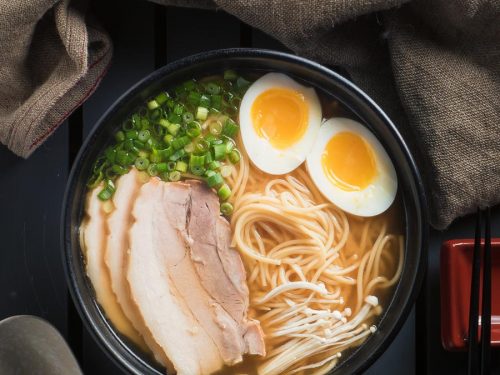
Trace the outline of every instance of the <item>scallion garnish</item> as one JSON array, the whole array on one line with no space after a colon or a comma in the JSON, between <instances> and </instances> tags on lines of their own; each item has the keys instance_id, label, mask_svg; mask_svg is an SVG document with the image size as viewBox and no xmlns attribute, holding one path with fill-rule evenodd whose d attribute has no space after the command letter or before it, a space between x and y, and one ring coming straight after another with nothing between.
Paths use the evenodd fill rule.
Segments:
<instances>
[{"instance_id":1,"label":"scallion garnish","mask_svg":"<svg viewBox=\"0 0 500 375\"><path fill-rule=\"evenodd\" d=\"M150 161L148 159L140 157L138 157L135 161L135 167L139 170L141 171L147 169L149 165Z\"/></svg>"},{"instance_id":2,"label":"scallion garnish","mask_svg":"<svg viewBox=\"0 0 500 375\"><path fill-rule=\"evenodd\" d=\"M221 204L220 209L221 213L224 215L228 216L232 214L233 210L233 206L232 204L228 202L225 202Z\"/></svg>"},{"instance_id":3,"label":"scallion garnish","mask_svg":"<svg viewBox=\"0 0 500 375\"><path fill-rule=\"evenodd\" d=\"M220 211L227 216L233 212L232 204L224 201L230 197L231 191L225 180L231 175L234 168L232 164L238 163L242 157L233 140L240 130L236 120L241 99L250 82L245 79L232 70L226 70L223 76L199 82L195 80L188 80L169 92L160 92L149 100L126 120L121 125L114 135L114 144L104 150L92 168L92 174L87 186L94 189L101 183L103 187L98 194L100 199L105 201L111 198L115 190L113 181L134 167L139 170L144 182L156 175L164 181L178 181L185 178L195 178L206 181L211 188L215 189L222 202Z\"/></svg>"}]
</instances>

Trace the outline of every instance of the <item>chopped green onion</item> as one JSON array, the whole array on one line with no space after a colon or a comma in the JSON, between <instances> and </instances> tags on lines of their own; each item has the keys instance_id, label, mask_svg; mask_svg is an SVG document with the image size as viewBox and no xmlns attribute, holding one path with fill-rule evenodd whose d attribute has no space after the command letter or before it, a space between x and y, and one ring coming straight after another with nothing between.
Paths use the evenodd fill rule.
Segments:
<instances>
[{"instance_id":1,"label":"chopped green onion","mask_svg":"<svg viewBox=\"0 0 500 375\"><path fill-rule=\"evenodd\" d=\"M98 197L99 199L104 201L110 199L114 192L115 192L115 188L114 184L111 180L107 180L103 189L98 193Z\"/></svg>"},{"instance_id":2,"label":"chopped green onion","mask_svg":"<svg viewBox=\"0 0 500 375\"><path fill-rule=\"evenodd\" d=\"M123 131L119 130L115 135L115 138L117 142L121 142L125 140L125 135Z\"/></svg>"},{"instance_id":3,"label":"chopped green onion","mask_svg":"<svg viewBox=\"0 0 500 375\"><path fill-rule=\"evenodd\" d=\"M172 123L167 126L167 128L168 132L174 136L177 135L178 132L181 126L177 123Z\"/></svg>"},{"instance_id":4,"label":"chopped green onion","mask_svg":"<svg viewBox=\"0 0 500 375\"><path fill-rule=\"evenodd\" d=\"M219 198L223 201L227 200L230 196L231 194L231 190L228 185L224 183L218 190L218 194Z\"/></svg>"},{"instance_id":5,"label":"chopped green onion","mask_svg":"<svg viewBox=\"0 0 500 375\"><path fill-rule=\"evenodd\" d=\"M142 142L138 140L133 140L133 146L134 146L140 149L144 148L145 146L144 142Z\"/></svg>"},{"instance_id":6,"label":"chopped green onion","mask_svg":"<svg viewBox=\"0 0 500 375\"><path fill-rule=\"evenodd\" d=\"M149 127L150 123L148 119L144 118L142 120L141 118L140 127L141 129L145 129Z\"/></svg>"},{"instance_id":7,"label":"chopped green onion","mask_svg":"<svg viewBox=\"0 0 500 375\"><path fill-rule=\"evenodd\" d=\"M225 202L221 204L220 209L221 213L224 215L228 216L232 214L233 210L233 206L232 204L228 202Z\"/></svg>"},{"instance_id":8,"label":"chopped green onion","mask_svg":"<svg viewBox=\"0 0 500 375\"><path fill-rule=\"evenodd\" d=\"M195 149L195 146L193 142L188 143L185 147L184 145L184 150L188 153L193 153Z\"/></svg>"},{"instance_id":9,"label":"chopped green onion","mask_svg":"<svg viewBox=\"0 0 500 375\"><path fill-rule=\"evenodd\" d=\"M180 172L186 172L188 168L188 164L185 162L180 160L176 162L174 166L175 170L179 171Z\"/></svg>"},{"instance_id":10,"label":"chopped green onion","mask_svg":"<svg viewBox=\"0 0 500 375\"><path fill-rule=\"evenodd\" d=\"M234 149L234 145L235 146L233 141L228 141L225 143L226 149L226 154L232 153L230 152Z\"/></svg>"},{"instance_id":11,"label":"chopped green onion","mask_svg":"<svg viewBox=\"0 0 500 375\"><path fill-rule=\"evenodd\" d=\"M215 109L220 110L221 108L222 100L222 96L220 95L212 95L211 98L211 105L213 109Z\"/></svg>"},{"instance_id":12,"label":"chopped green onion","mask_svg":"<svg viewBox=\"0 0 500 375\"><path fill-rule=\"evenodd\" d=\"M198 122L194 121L191 121L187 126L187 128L186 133L189 137L194 138L200 135L201 133L201 126Z\"/></svg>"},{"instance_id":13,"label":"chopped green onion","mask_svg":"<svg viewBox=\"0 0 500 375\"><path fill-rule=\"evenodd\" d=\"M205 159L205 163L208 164L212 162L213 161L213 157L211 152L209 150L209 146L208 142L205 141L207 146L207 148L206 152L204 152Z\"/></svg>"},{"instance_id":14,"label":"chopped green onion","mask_svg":"<svg viewBox=\"0 0 500 375\"><path fill-rule=\"evenodd\" d=\"M138 131L136 130L130 130L125 133L126 139L130 140L137 139L138 137Z\"/></svg>"},{"instance_id":15,"label":"chopped green onion","mask_svg":"<svg viewBox=\"0 0 500 375\"><path fill-rule=\"evenodd\" d=\"M174 107L174 111L173 109L174 114L178 115L182 115L184 111L184 106L181 104L176 104Z\"/></svg>"},{"instance_id":16,"label":"chopped green onion","mask_svg":"<svg viewBox=\"0 0 500 375\"><path fill-rule=\"evenodd\" d=\"M169 177L168 179L173 182L178 181L179 181L181 177L181 173L178 171L173 171L169 173Z\"/></svg>"},{"instance_id":17,"label":"chopped green onion","mask_svg":"<svg viewBox=\"0 0 500 375\"><path fill-rule=\"evenodd\" d=\"M148 158L150 154L146 151L142 150L140 151L139 151L138 155L139 157Z\"/></svg>"},{"instance_id":18,"label":"chopped green onion","mask_svg":"<svg viewBox=\"0 0 500 375\"><path fill-rule=\"evenodd\" d=\"M204 139L198 139L195 143L195 151L198 153L204 153L208 151L210 146L209 142L208 142Z\"/></svg>"},{"instance_id":19,"label":"chopped green onion","mask_svg":"<svg viewBox=\"0 0 500 375\"><path fill-rule=\"evenodd\" d=\"M130 139L127 139L123 144L125 149L133 153L137 154L139 150L137 148L134 144L134 140Z\"/></svg>"},{"instance_id":20,"label":"chopped green onion","mask_svg":"<svg viewBox=\"0 0 500 375\"><path fill-rule=\"evenodd\" d=\"M192 154L190 156L189 164L190 168L194 167L194 166L198 167L199 166L204 166L205 162L205 157L203 156L199 156Z\"/></svg>"},{"instance_id":21,"label":"chopped green onion","mask_svg":"<svg viewBox=\"0 0 500 375\"><path fill-rule=\"evenodd\" d=\"M166 134L163 139L166 144L170 144L174 137L174 136L170 134Z\"/></svg>"},{"instance_id":22,"label":"chopped green onion","mask_svg":"<svg viewBox=\"0 0 500 375\"><path fill-rule=\"evenodd\" d=\"M200 97L199 106L207 108L210 107L210 98L208 96L204 95L203 95Z\"/></svg>"},{"instance_id":23,"label":"chopped green onion","mask_svg":"<svg viewBox=\"0 0 500 375\"><path fill-rule=\"evenodd\" d=\"M220 173L215 173L207 178L207 183L209 186L210 187L215 187L221 185L224 181Z\"/></svg>"},{"instance_id":24,"label":"chopped green onion","mask_svg":"<svg viewBox=\"0 0 500 375\"><path fill-rule=\"evenodd\" d=\"M183 136L178 138L173 139L171 143L173 148L176 150L182 149L185 146L190 143L190 138L187 136Z\"/></svg>"},{"instance_id":25,"label":"chopped green onion","mask_svg":"<svg viewBox=\"0 0 500 375\"><path fill-rule=\"evenodd\" d=\"M154 121L156 121L160 119L162 115L162 111L161 108L157 108L152 111L151 112L149 115L150 119Z\"/></svg>"},{"instance_id":26,"label":"chopped green onion","mask_svg":"<svg viewBox=\"0 0 500 375\"><path fill-rule=\"evenodd\" d=\"M103 177L103 173L102 171L98 171L98 172L93 174L87 185L88 187L88 188L92 189L98 186L101 181L102 181Z\"/></svg>"},{"instance_id":27,"label":"chopped green onion","mask_svg":"<svg viewBox=\"0 0 500 375\"><path fill-rule=\"evenodd\" d=\"M110 199L113 194L113 192L106 188L103 188L98 194L98 198L103 201Z\"/></svg>"},{"instance_id":28,"label":"chopped green onion","mask_svg":"<svg viewBox=\"0 0 500 375\"><path fill-rule=\"evenodd\" d=\"M225 158L226 152L226 145L224 144L217 144L219 145L214 145L212 146L214 151L214 159L217 160L221 160Z\"/></svg>"},{"instance_id":29,"label":"chopped green onion","mask_svg":"<svg viewBox=\"0 0 500 375\"><path fill-rule=\"evenodd\" d=\"M205 173L206 169L202 166L191 167L190 169L193 174L197 176L201 176Z\"/></svg>"},{"instance_id":30,"label":"chopped green onion","mask_svg":"<svg viewBox=\"0 0 500 375\"><path fill-rule=\"evenodd\" d=\"M239 129L239 127L232 119L228 118L225 122L222 132L222 134L232 138L236 135Z\"/></svg>"},{"instance_id":31,"label":"chopped green onion","mask_svg":"<svg viewBox=\"0 0 500 375\"><path fill-rule=\"evenodd\" d=\"M193 174L198 176L203 174L205 171L204 165L205 163L205 157L203 156L199 156L192 154L190 155L189 166L190 170Z\"/></svg>"},{"instance_id":32,"label":"chopped green onion","mask_svg":"<svg viewBox=\"0 0 500 375\"><path fill-rule=\"evenodd\" d=\"M111 163L114 163L116 158L116 150L112 148L108 148L105 152L105 156L107 161Z\"/></svg>"},{"instance_id":33,"label":"chopped green onion","mask_svg":"<svg viewBox=\"0 0 500 375\"><path fill-rule=\"evenodd\" d=\"M104 170L104 175L106 178L107 179L113 179L116 175L116 174L111 167L108 168Z\"/></svg>"},{"instance_id":34,"label":"chopped green onion","mask_svg":"<svg viewBox=\"0 0 500 375\"><path fill-rule=\"evenodd\" d=\"M194 115L190 112L185 112L184 114L183 112L182 118L184 122L184 123L188 123L188 124L194 120Z\"/></svg>"},{"instance_id":35,"label":"chopped green onion","mask_svg":"<svg viewBox=\"0 0 500 375\"><path fill-rule=\"evenodd\" d=\"M240 152L236 149L235 149L231 151L231 152L228 156L229 159L231 163L235 164L239 162L241 158Z\"/></svg>"},{"instance_id":36,"label":"chopped green onion","mask_svg":"<svg viewBox=\"0 0 500 375\"><path fill-rule=\"evenodd\" d=\"M166 171L167 172L163 172L159 174L159 176L161 180L166 182L170 181L169 178L169 176L170 172Z\"/></svg>"},{"instance_id":37,"label":"chopped green onion","mask_svg":"<svg viewBox=\"0 0 500 375\"><path fill-rule=\"evenodd\" d=\"M156 169L158 172L159 173L164 172L168 170L168 164L165 162L160 163L156 164Z\"/></svg>"},{"instance_id":38,"label":"chopped green onion","mask_svg":"<svg viewBox=\"0 0 500 375\"><path fill-rule=\"evenodd\" d=\"M197 108L196 119L201 120L203 121L207 119L208 115L208 109L204 107L199 107Z\"/></svg>"},{"instance_id":39,"label":"chopped green onion","mask_svg":"<svg viewBox=\"0 0 500 375\"><path fill-rule=\"evenodd\" d=\"M138 133L138 137L139 141L144 142L146 142L151 136L151 134L149 130L142 130Z\"/></svg>"},{"instance_id":40,"label":"chopped green onion","mask_svg":"<svg viewBox=\"0 0 500 375\"><path fill-rule=\"evenodd\" d=\"M128 171L128 169L116 164L112 166L112 171L118 175L123 175L127 173Z\"/></svg>"},{"instance_id":41,"label":"chopped green onion","mask_svg":"<svg viewBox=\"0 0 500 375\"><path fill-rule=\"evenodd\" d=\"M129 131L134 129L134 125L131 120L127 120L123 123L122 128L124 132Z\"/></svg>"},{"instance_id":42,"label":"chopped green onion","mask_svg":"<svg viewBox=\"0 0 500 375\"><path fill-rule=\"evenodd\" d=\"M153 110L159 107L159 103L155 100L152 100L147 103L147 106L149 110Z\"/></svg>"},{"instance_id":43,"label":"chopped green onion","mask_svg":"<svg viewBox=\"0 0 500 375\"><path fill-rule=\"evenodd\" d=\"M237 79L238 76L234 70L226 70L224 73L224 79L227 80L231 81Z\"/></svg>"},{"instance_id":44,"label":"chopped green onion","mask_svg":"<svg viewBox=\"0 0 500 375\"><path fill-rule=\"evenodd\" d=\"M208 170L205 172L205 176L208 177L210 177L216 174L216 172L212 170Z\"/></svg>"},{"instance_id":45,"label":"chopped green onion","mask_svg":"<svg viewBox=\"0 0 500 375\"><path fill-rule=\"evenodd\" d=\"M214 95L219 93L220 91L220 86L213 82L209 82L206 86L206 89L209 94Z\"/></svg>"},{"instance_id":46,"label":"chopped green onion","mask_svg":"<svg viewBox=\"0 0 500 375\"><path fill-rule=\"evenodd\" d=\"M141 116L137 113L136 113L132 115L131 119L132 123L134 126L134 128L139 129L141 126Z\"/></svg>"},{"instance_id":47,"label":"chopped green onion","mask_svg":"<svg viewBox=\"0 0 500 375\"><path fill-rule=\"evenodd\" d=\"M201 94L200 94L197 92L193 91L189 93L187 99L192 105L197 106L198 106L199 102L200 102Z\"/></svg>"},{"instance_id":48,"label":"chopped green onion","mask_svg":"<svg viewBox=\"0 0 500 375\"><path fill-rule=\"evenodd\" d=\"M158 163L162 161L162 157L157 149L153 149L150 155L150 161L154 163Z\"/></svg>"},{"instance_id":49,"label":"chopped green onion","mask_svg":"<svg viewBox=\"0 0 500 375\"><path fill-rule=\"evenodd\" d=\"M128 154L126 151L122 150L118 150L116 153L116 156L115 161L119 164L123 166L124 166L128 165L129 157L128 159Z\"/></svg>"},{"instance_id":50,"label":"chopped green onion","mask_svg":"<svg viewBox=\"0 0 500 375\"><path fill-rule=\"evenodd\" d=\"M209 131L211 134L216 136L221 134L223 126L221 122L217 120L210 123L209 127Z\"/></svg>"},{"instance_id":51,"label":"chopped green onion","mask_svg":"<svg viewBox=\"0 0 500 375\"><path fill-rule=\"evenodd\" d=\"M134 164L135 160L137 156L137 154L132 153L128 153L127 156L127 160L126 165Z\"/></svg>"},{"instance_id":52,"label":"chopped green onion","mask_svg":"<svg viewBox=\"0 0 500 375\"><path fill-rule=\"evenodd\" d=\"M175 105L175 101L173 99L169 98L166 103L167 107L170 109L172 109Z\"/></svg>"},{"instance_id":53,"label":"chopped green onion","mask_svg":"<svg viewBox=\"0 0 500 375\"><path fill-rule=\"evenodd\" d=\"M148 139L146 143L146 147L151 150L158 147L158 141L157 143L156 139L151 138L149 139Z\"/></svg>"},{"instance_id":54,"label":"chopped green onion","mask_svg":"<svg viewBox=\"0 0 500 375\"><path fill-rule=\"evenodd\" d=\"M152 136L161 138L165 133L166 135L166 129L161 126L162 125L156 124L153 127L151 132ZM147 129L143 129L143 131L145 130L149 130Z\"/></svg>"},{"instance_id":55,"label":"chopped green onion","mask_svg":"<svg viewBox=\"0 0 500 375\"><path fill-rule=\"evenodd\" d=\"M139 170L141 171L147 169L149 165L149 160L145 158L138 157L135 161L135 167Z\"/></svg>"},{"instance_id":56,"label":"chopped green onion","mask_svg":"<svg viewBox=\"0 0 500 375\"><path fill-rule=\"evenodd\" d=\"M218 161L211 161L208 165L209 170L216 170L220 168L220 162Z\"/></svg>"},{"instance_id":57,"label":"chopped green onion","mask_svg":"<svg viewBox=\"0 0 500 375\"><path fill-rule=\"evenodd\" d=\"M185 156L186 153L185 152L183 149L180 149L178 150L172 154L169 158L170 161L176 161L180 159Z\"/></svg>"},{"instance_id":58,"label":"chopped green onion","mask_svg":"<svg viewBox=\"0 0 500 375\"><path fill-rule=\"evenodd\" d=\"M205 135L204 139L211 144L218 140L218 138L212 134L208 134L206 135Z\"/></svg>"},{"instance_id":59,"label":"chopped green onion","mask_svg":"<svg viewBox=\"0 0 500 375\"><path fill-rule=\"evenodd\" d=\"M169 95L165 92L161 92L163 93L158 94L155 99L157 103L161 105L167 101L169 97Z\"/></svg>"},{"instance_id":60,"label":"chopped green onion","mask_svg":"<svg viewBox=\"0 0 500 375\"><path fill-rule=\"evenodd\" d=\"M160 157L162 160L166 160L173 154L174 150L172 147L169 146L164 149L160 150L158 150L158 153Z\"/></svg>"},{"instance_id":61,"label":"chopped green onion","mask_svg":"<svg viewBox=\"0 0 500 375\"><path fill-rule=\"evenodd\" d=\"M158 124L164 128L168 129L168 127L170 124L170 123L167 119L163 118L162 117L159 121L158 119Z\"/></svg>"},{"instance_id":62,"label":"chopped green onion","mask_svg":"<svg viewBox=\"0 0 500 375\"><path fill-rule=\"evenodd\" d=\"M172 112L168 117L168 121L172 123L180 123L182 119L181 116L176 114Z\"/></svg>"},{"instance_id":63,"label":"chopped green onion","mask_svg":"<svg viewBox=\"0 0 500 375\"><path fill-rule=\"evenodd\" d=\"M147 168L147 173L151 176L153 177L158 175L159 172L157 168L157 164L153 163L151 163Z\"/></svg>"}]
</instances>

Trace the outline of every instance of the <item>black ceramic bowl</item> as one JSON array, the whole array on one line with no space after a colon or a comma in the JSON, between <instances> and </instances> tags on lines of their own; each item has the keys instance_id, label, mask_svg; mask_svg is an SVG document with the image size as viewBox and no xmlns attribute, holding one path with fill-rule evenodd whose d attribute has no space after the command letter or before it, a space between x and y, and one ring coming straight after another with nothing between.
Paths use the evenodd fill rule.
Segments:
<instances>
[{"instance_id":1,"label":"black ceramic bowl","mask_svg":"<svg viewBox=\"0 0 500 375\"><path fill-rule=\"evenodd\" d=\"M64 200L62 219L62 247L64 266L71 294L83 321L103 350L120 366L131 373L144 374L159 374L163 372L119 336L105 318L96 302L91 284L86 276L80 247L78 230L82 217L86 185L93 162L111 139L114 132L128 115L149 97L163 89L167 89L187 79L219 73L228 68L243 71L262 73L270 71L281 71L334 97L350 110L376 134L390 155L397 171L404 215L406 244L404 266L401 278L378 325L378 331L358 348L350 353L332 373L339 374L359 373L373 363L389 345L405 321L414 302L424 274L427 240L427 228L424 196L421 179L409 149L394 125L381 109L365 94L349 81L336 73L314 62L289 54L257 49L227 49L203 53L171 63L152 73L130 89L116 101L102 117L84 143L72 168Z\"/></svg>"}]
</instances>

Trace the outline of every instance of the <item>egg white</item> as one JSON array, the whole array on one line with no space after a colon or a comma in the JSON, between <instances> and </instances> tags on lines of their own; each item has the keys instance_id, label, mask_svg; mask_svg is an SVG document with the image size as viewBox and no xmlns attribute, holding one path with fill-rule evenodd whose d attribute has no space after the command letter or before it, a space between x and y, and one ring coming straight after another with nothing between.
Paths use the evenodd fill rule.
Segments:
<instances>
[{"instance_id":1,"label":"egg white","mask_svg":"<svg viewBox=\"0 0 500 375\"><path fill-rule=\"evenodd\" d=\"M354 215L368 217L377 215L388 209L394 201L397 191L397 175L392 161L378 139L363 125L353 120L345 118L332 118L322 124L311 153L307 157L306 164L309 173L314 183L324 196L334 204L343 210ZM377 174L372 182L365 189L358 191L346 191L333 184L325 174L322 165L322 155L329 141L335 134L346 131L357 134L371 146L375 159Z\"/></svg>"},{"instance_id":2,"label":"egg white","mask_svg":"<svg viewBox=\"0 0 500 375\"><path fill-rule=\"evenodd\" d=\"M303 163L311 149L313 145L320 127L322 118L321 106L317 95L314 89L303 86L284 74L278 73L269 73L256 80L249 88L243 98L240 106L239 119L240 123L242 140L247 153L250 159L256 167L265 172L274 175L279 175L287 173L293 170ZM308 124L305 132L301 139L286 149L278 149L273 147L268 140L260 137L253 126L251 112L253 104L257 97L264 92L274 88L286 88L301 93L304 97L308 107Z\"/></svg>"}]
</instances>

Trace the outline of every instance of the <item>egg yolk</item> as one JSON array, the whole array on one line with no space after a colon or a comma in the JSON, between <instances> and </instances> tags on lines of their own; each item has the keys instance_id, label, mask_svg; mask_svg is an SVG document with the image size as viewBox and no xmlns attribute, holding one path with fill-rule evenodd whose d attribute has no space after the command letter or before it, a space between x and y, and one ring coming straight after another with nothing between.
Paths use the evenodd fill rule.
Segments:
<instances>
[{"instance_id":1,"label":"egg yolk","mask_svg":"<svg viewBox=\"0 0 500 375\"><path fill-rule=\"evenodd\" d=\"M263 92L257 97L253 103L251 111L252 122L255 130L258 136L265 139L274 147L278 149L285 149L291 146L301 139L306 131L308 123L308 106L304 95L294 90L283 88L274 88Z\"/></svg>"},{"instance_id":2,"label":"egg yolk","mask_svg":"<svg viewBox=\"0 0 500 375\"><path fill-rule=\"evenodd\" d=\"M322 156L321 162L324 173L334 185L345 191L359 191L365 189L373 181L377 174L377 168L373 150L369 144L362 138L356 134L351 132L339 132L332 137L327 144Z\"/></svg>"}]
</instances>

